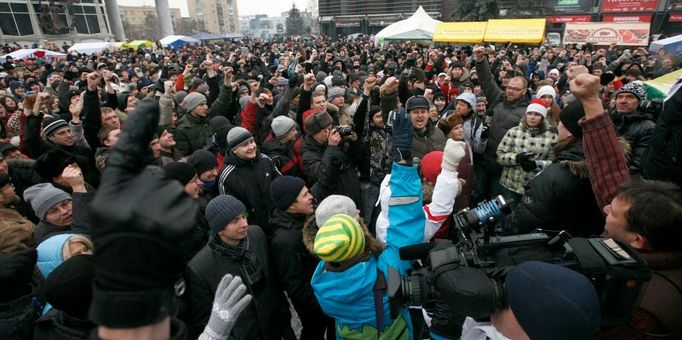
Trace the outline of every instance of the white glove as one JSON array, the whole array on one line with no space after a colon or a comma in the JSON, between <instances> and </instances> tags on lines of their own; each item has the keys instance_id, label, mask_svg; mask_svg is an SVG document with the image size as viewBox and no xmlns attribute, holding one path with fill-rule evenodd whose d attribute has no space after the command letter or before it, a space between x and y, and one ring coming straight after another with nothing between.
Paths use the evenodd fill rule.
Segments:
<instances>
[{"instance_id":1,"label":"white glove","mask_svg":"<svg viewBox=\"0 0 682 340\"><path fill-rule=\"evenodd\" d=\"M461 159L465 157L465 150L466 146L465 142L448 139L445 146L444 151L441 168L444 170L454 172L457 168Z\"/></svg>"},{"instance_id":2,"label":"white glove","mask_svg":"<svg viewBox=\"0 0 682 340\"><path fill-rule=\"evenodd\" d=\"M246 306L253 300L251 295L246 294L246 286L243 285L240 277L234 277L230 274L226 274L222 279L216 291L215 297L210 318L204 332L199 336L198 340L222 340L227 339L240 314Z\"/></svg>"}]
</instances>

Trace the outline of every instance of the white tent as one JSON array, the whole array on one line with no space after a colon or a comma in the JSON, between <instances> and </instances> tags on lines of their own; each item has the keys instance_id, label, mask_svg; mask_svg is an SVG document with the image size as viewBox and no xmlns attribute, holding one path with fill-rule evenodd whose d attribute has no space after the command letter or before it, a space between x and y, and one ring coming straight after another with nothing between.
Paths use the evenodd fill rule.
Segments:
<instances>
[{"instance_id":1,"label":"white tent","mask_svg":"<svg viewBox=\"0 0 682 340\"><path fill-rule=\"evenodd\" d=\"M86 43L77 43L68 49L68 52L76 52L82 54L86 54L91 55L103 52L106 49L113 51L117 48L111 43L109 42L90 42Z\"/></svg>"},{"instance_id":2,"label":"white tent","mask_svg":"<svg viewBox=\"0 0 682 340\"><path fill-rule=\"evenodd\" d=\"M188 36L180 35L170 35L161 39L160 41L163 47L169 47L176 48L182 46L186 44L199 44L200 40Z\"/></svg>"},{"instance_id":3,"label":"white tent","mask_svg":"<svg viewBox=\"0 0 682 340\"><path fill-rule=\"evenodd\" d=\"M376 35L377 42L382 43L388 40L432 40L437 24L442 22L430 17L422 7L420 6L414 14L407 19L392 24L385 28Z\"/></svg>"},{"instance_id":4,"label":"white tent","mask_svg":"<svg viewBox=\"0 0 682 340\"><path fill-rule=\"evenodd\" d=\"M14 59L36 58L45 59L55 59L61 56L66 56L66 54L47 50L41 49L21 49L2 56L0 56L0 62L5 62L7 57L10 56Z\"/></svg>"}]
</instances>

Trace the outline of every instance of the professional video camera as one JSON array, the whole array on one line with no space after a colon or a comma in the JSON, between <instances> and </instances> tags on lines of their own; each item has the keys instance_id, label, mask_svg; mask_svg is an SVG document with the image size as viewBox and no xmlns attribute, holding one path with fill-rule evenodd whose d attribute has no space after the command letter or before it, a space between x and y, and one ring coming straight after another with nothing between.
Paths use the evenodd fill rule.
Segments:
<instances>
[{"instance_id":1,"label":"professional video camera","mask_svg":"<svg viewBox=\"0 0 682 340\"><path fill-rule=\"evenodd\" d=\"M634 250L611 239L601 238L574 238L564 231L536 230L532 233L512 236L496 236L495 226L504 213L510 213L507 204L501 195L494 200L485 202L474 209L466 209L454 214L452 228L456 228L457 240L441 240L400 248L400 255L402 260L421 260L422 266L412 271L408 277L402 278L397 271L389 270L388 281L388 293L391 298L391 309L406 305L419 306L440 300L451 306L454 311L476 319L488 317L497 310L505 306L504 280L507 272L516 265L529 260L543 261L567 267L582 273L590 279L599 295L601 307L601 324L605 326L623 324L630 320L638 303L645 284L650 278L651 274L644 260Z\"/></svg>"}]
</instances>

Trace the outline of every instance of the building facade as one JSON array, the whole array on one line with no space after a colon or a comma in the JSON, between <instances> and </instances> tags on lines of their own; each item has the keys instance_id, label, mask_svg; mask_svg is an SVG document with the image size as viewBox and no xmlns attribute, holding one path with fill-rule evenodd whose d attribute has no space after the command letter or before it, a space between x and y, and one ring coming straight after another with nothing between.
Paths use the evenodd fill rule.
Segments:
<instances>
[{"instance_id":1,"label":"building facade","mask_svg":"<svg viewBox=\"0 0 682 340\"><path fill-rule=\"evenodd\" d=\"M47 41L60 45L64 42L68 43L94 41L114 41L114 35L110 26L109 15L104 0L42 1L43 2L24 0L2 0L0 4L0 42L5 43L18 42L22 44L36 43L41 46Z\"/></svg>"},{"instance_id":2,"label":"building facade","mask_svg":"<svg viewBox=\"0 0 682 340\"><path fill-rule=\"evenodd\" d=\"M320 33L334 37L340 34L344 35L356 33L373 34L378 32L386 26L409 17L421 6L433 19L440 19L442 15L442 3L450 0L428 0L424 1L404 0L318 0L318 5L320 25Z\"/></svg>"},{"instance_id":3,"label":"building facade","mask_svg":"<svg viewBox=\"0 0 682 340\"><path fill-rule=\"evenodd\" d=\"M203 22L207 32L216 34L227 33L240 33L240 27L237 3L237 0L187 0L188 9L190 17Z\"/></svg>"},{"instance_id":4,"label":"building facade","mask_svg":"<svg viewBox=\"0 0 682 340\"><path fill-rule=\"evenodd\" d=\"M152 6L118 6L119 11L126 35L128 39L133 40L144 39L157 40L162 38L166 35L161 31L161 26L156 7ZM177 32L182 22L181 13L179 8L170 8L170 13L172 26Z\"/></svg>"}]
</instances>

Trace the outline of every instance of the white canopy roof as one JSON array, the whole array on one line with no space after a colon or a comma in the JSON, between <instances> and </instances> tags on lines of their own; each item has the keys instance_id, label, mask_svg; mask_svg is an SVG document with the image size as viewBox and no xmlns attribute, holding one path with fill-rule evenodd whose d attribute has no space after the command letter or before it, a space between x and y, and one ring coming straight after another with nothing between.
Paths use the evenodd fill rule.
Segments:
<instances>
[{"instance_id":1,"label":"white canopy roof","mask_svg":"<svg viewBox=\"0 0 682 340\"><path fill-rule=\"evenodd\" d=\"M392 24L385 28L376 35L377 41L381 43L386 40L432 40L437 24L441 22L430 17L422 7L420 6L414 14L407 19Z\"/></svg>"},{"instance_id":2,"label":"white canopy roof","mask_svg":"<svg viewBox=\"0 0 682 340\"><path fill-rule=\"evenodd\" d=\"M60 56L64 56L67 54L41 49L21 49L2 56L0 56L0 62L5 62L7 57L10 56L14 59L35 58L48 59L52 59L56 58Z\"/></svg>"},{"instance_id":3,"label":"white canopy roof","mask_svg":"<svg viewBox=\"0 0 682 340\"><path fill-rule=\"evenodd\" d=\"M162 46L166 47L170 45L175 45L174 43L179 41L182 43L180 44L189 43L200 43L200 41L199 40L188 36L180 35L170 35L165 37L160 40Z\"/></svg>"},{"instance_id":4,"label":"white canopy roof","mask_svg":"<svg viewBox=\"0 0 682 340\"><path fill-rule=\"evenodd\" d=\"M102 52L104 49L115 50L116 46L109 42L89 42L87 43L77 43L68 49L68 52L76 52L82 54L86 54L91 55Z\"/></svg>"}]
</instances>

